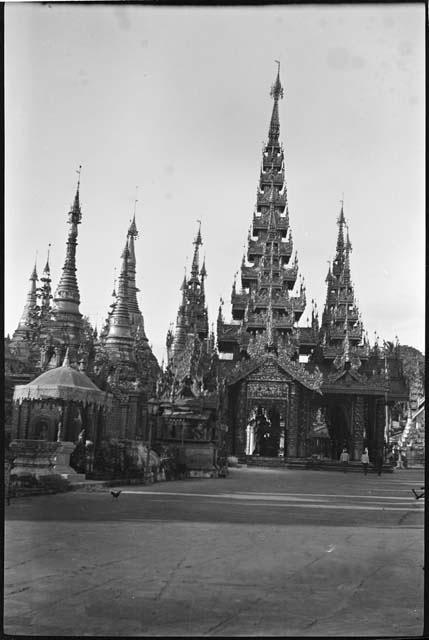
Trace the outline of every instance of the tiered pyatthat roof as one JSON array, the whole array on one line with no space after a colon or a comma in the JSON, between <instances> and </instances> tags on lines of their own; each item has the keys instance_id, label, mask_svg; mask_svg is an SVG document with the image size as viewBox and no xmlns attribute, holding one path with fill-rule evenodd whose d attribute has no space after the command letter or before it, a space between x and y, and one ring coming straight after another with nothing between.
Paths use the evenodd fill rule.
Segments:
<instances>
[{"instance_id":1,"label":"tiered pyatthat roof","mask_svg":"<svg viewBox=\"0 0 429 640\"><path fill-rule=\"evenodd\" d=\"M220 351L238 356L241 351L251 355L262 350L284 350L292 356L299 348L299 336L296 326L305 308L306 300L304 283L301 278L296 294L294 291L298 274L298 261L296 251L293 259L293 242L289 219L283 147L279 141L279 121L278 104L283 92L278 71L271 93L274 103L268 133L268 141L264 148L255 209L247 244L247 256L243 257L241 268L241 285L239 289L234 281L231 298L233 323L226 324L221 316L218 321L218 343Z\"/></svg>"},{"instance_id":2,"label":"tiered pyatthat roof","mask_svg":"<svg viewBox=\"0 0 429 640\"><path fill-rule=\"evenodd\" d=\"M216 387L216 378L217 356L213 329L209 334L207 307L205 301L205 291L204 286L207 272L204 260L200 269L199 249L202 244L201 230L200 226L193 244L195 245L190 276L185 275L181 286L182 300L178 311L175 332L171 325L166 338L168 365L159 382L158 397L170 398L190 396L194 397L213 392Z\"/></svg>"},{"instance_id":3,"label":"tiered pyatthat roof","mask_svg":"<svg viewBox=\"0 0 429 640\"><path fill-rule=\"evenodd\" d=\"M79 177L73 204L68 214L69 218L68 222L70 226L67 243L66 256L59 283L56 290L53 301L52 316L54 323L54 328L55 334L68 344L78 344L81 338L82 320L82 316L79 310L80 298L78 285L76 275L76 252L78 229L82 217L80 205L80 167L79 169Z\"/></svg>"},{"instance_id":4,"label":"tiered pyatthat roof","mask_svg":"<svg viewBox=\"0 0 429 640\"><path fill-rule=\"evenodd\" d=\"M23 312L19 321L18 326L13 335L12 342L23 340L31 340L35 329L38 322L37 318L38 314L37 299L37 284L38 278L36 264L35 264L29 279L31 284L27 296Z\"/></svg>"},{"instance_id":5,"label":"tiered pyatthat roof","mask_svg":"<svg viewBox=\"0 0 429 640\"><path fill-rule=\"evenodd\" d=\"M320 330L320 339L323 357L328 360L334 361L334 365L340 368L349 365L358 369L362 359L368 359L368 346L364 336L363 327L354 292L350 269L350 253L352 249L344 214L344 207L342 202L340 214L337 221L338 227L336 253L332 266L330 265L326 279L327 287L327 295Z\"/></svg>"},{"instance_id":6,"label":"tiered pyatthat roof","mask_svg":"<svg viewBox=\"0 0 429 640\"><path fill-rule=\"evenodd\" d=\"M199 249L202 244L201 229L199 225L197 234L193 244L195 245L190 277L185 276L181 286L182 296L182 300L178 311L174 338L171 331L167 334L167 342L168 358L169 362L172 360L178 361L180 355L184 349L189 335L196 336L201 340L207 339L209 331L208 322L208 315L205 300L205 294L204 283L207 273L204 259L201 270L199 266Z\"/></svg>"}]
</instances>

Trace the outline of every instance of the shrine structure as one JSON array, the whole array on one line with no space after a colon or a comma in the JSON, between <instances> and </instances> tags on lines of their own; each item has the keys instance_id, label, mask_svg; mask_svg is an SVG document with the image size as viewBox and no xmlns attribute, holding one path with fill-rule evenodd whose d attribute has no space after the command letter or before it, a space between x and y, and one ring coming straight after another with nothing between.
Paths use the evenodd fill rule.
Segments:
<instances>
[{"instance_id":1,"label":"shrine structure","mask_svg":"<svg viewBox=\"0 0 429 640\"><path fill-rule=\"evenodd\" d=\"M80 200L80 176L68 218L69 228L64 266L56 291L52 296L49 255L40 279L34 266L21 318L12 337L5 340L6 428L14 438L40 435L43 421L48 440L55 438L61 409L54 400L19 403L13 400L13 387L26 384L52 370L53 379L64 377L66 371L62 365L67 351L67 366L79 370L90 382L82 386L92 393L109 394L108 409L86 416L75 402L69 409L79 413L98 443L111 439L163 444L178 448L195 468L216 465L216 451L224 445L227 452L249 462L271 458L290 465L312 457L337 460L341 449L346 446L353 460L359 460L364 447L368 447L372 461L388 442L388 406L408 398L398 345L388 349L376 343L371 347L360 315L351 276L350 256L352 248L342 202L339 218L335 256L326 278L326 300L320 322L316 304L312 300L311 321L305 328L299 325L307 304L305 282L300 273L292 235L285 175L285 152L280 140L279 104L284 94L279 71L271 90L273 104L267 140L264 146L252 222L238 280L234 280L231 296L231 320L225 320L222 300L217 317L217 339L209 324L205 293L207 274L205 259L200 267L201 227L197 231L190 275L185 274L176 322L167 332L167 364L160 367L150 348L137 298L135 241L138 237L135 212L126 234L118 278L104 326L98 332L80 312L80 297L76 272L77 231L82 220ZM20 402L30 387L20 387L15 396ZM36 412L43 408L43 419L38 426ZM69 438L77 436L70 426Z\"/></svg>"},{"instance_id":2,"label":"shrine structure","mask_svg":"<svg viewBox=\"0 0 429 640\"><path fill-rule=\"evenodd\" d=\"M29 290L19 324L11 339L6 339L6 380L7 384L6 409L8 426L11 438L34 437L41 437L41 425L46 427L42 439L56 440L62 404L51 397L43 408L43 419L37 420L41 409L36 402L26 402L22 410L22 395L35 378L44 380L52 369L52 379L63 378L66 371L75 369L87 382L79 391L79 402L86 407L85 392L89 398L97 391L110 397L109 410L102 412L97 420L96 439L92 417L83 415L80 409L72 407L80 415L80 426L99 443L110 438L142 439L147 437L147 400L154 394L159 367L150 347L145 333L143 316L137 302L135 243L138 233L134 214L128 230L122 255L118 289L100 334L80 312L80 297L76 272L76 255L78 227L82 219L80 200L80 173L73 204L68 215L69 228L64 265L55 294L51 294L49 255L40 280L40 288L36 266L31 273ZM13 388L19 389L15 395L19 402L12 400ZM62 366L67 352L67 367ZM71 430L69 436L77 437L77 433Z\"/></svg>"},{"instance_id":3,"label":"shrine structure","mask_svg":"<svg viewBox=\"0 0 429 640\"><path fill-rule=\"evenodd\" d=\"M293 246L286 187L284 149L279 140L279 100L284 97L279 72L270 93L274 101L268 133L268 141L264 147L255 208L245 254L242 261L239 284L234 280L231 297L232 321L225 322L221 303L217 322L221 378L223 383L225 419L230 426L229 451L240 457L278 457L291 462L314 455L328 459L338 459L341 449L347 447L352 460L359 460L364 446L368 446L372 458L384 445L386 406L406 394L398 351L386 361L377 345L370 349L355 300L350 271L351 243L345 225L343 205L340 212L336 256L327 277L327 298L320 325L316 304L312 303L311 326L297 326L307 304L303 278L298 279L298 258Z\"/></svg>"}]
</instances>

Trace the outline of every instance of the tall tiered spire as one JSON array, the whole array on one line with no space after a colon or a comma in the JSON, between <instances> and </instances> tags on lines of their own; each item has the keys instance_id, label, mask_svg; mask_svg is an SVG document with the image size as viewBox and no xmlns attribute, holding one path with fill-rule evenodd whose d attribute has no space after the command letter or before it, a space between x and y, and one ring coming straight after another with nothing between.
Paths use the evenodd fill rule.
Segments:
<instances>
[{"instance_id":1,"label":"tall tiered spire","mask_svg":"<svg viewBox=\"0 0 429 640\"><path fill-rule=\"evenodd\" d=\"M327 296L320 329L320 339L324 357L342 365L347 362L351 361L355 364L360 363L359 357L365 358L364 348L360 345L363 335L363 329L351 279L350 262L350 253L352 248L344 214L344 203L342 199L340 214L337 221L338 229L335 258L326 278L327 286Z\"/></svg>"},{"instance_id":2,"label":"tall tiered spire","mask_svg":"<svg viewBox=\"0 0 429 640\"><path fill-rule=\"evenodd\" d=\"M246 349L250 352L258 346L270 350L289 349L291 336L296 334L296 326L305 308L305 290L302 286L296 295L293 294L298 273L297 259L292 261L293 243L289 220L285 175L284 152L279 140L280 127L278 105L284 94L280 79L279 67L276 78L271 90L271 96L274 101L268 132L268 141L263 150L262 163L257 194L257 200L247 244L247 264L244 258L241 267L241 291L233 290L231 301L233 324L223 324L218 335L219 348L222 352L237 354ZM237 320L242 324L237 327Z\"/></svg>"},{"instance_id":3,"label":"tall tiered spire","mask_svg":"<svg viewBox=\"0 0 429 640\"><path fill-rule=\"evenodd\" d=\"M37 316L37 283L38 279L36 263L35 263L29 279L30 281L30 286L27 295L26 300L22 314L18 324L18 326L13 335L12 340L16 340L31 339L35 327L35 323Z\"/></svg>"},{"instance_id":4,"label":"tall tiered spire","mask_svg":"<svg viewBox=\"0 0 429 640\"><path fill-rule=\"evenodd\" d=\"M80 205L80 174L81 168L80 166L78 172L79 176L74 201L68 215L68 222L70 226L67 243L66 256L59 283L53 301L54 303L52 313L57 329L63 335L68 335L67 342L74 343L78 343L80 339L80 334L82 326L82 316L79 310L80 298L76 274L76 252L78 229L82 217Z\"/></svg>"},{"instance_id":5,"label":"tall tiered spire","mask_svg":"<svg viewBox=\"0 0 429 640\"><path fill-rule=\"evenodd\" d=\"M194 242L194 252L190 276L188 280L185 270L184 279L181 286L182 294L182 300L177 314L176 327L171 352L172 356L177 359L178 355L183 349L187 341L187 337L191 334L202 340L206 339L209 333L207 308L205 304L205 300L204 281L207 274L205 260L200 271L199 262L199 248L203 243L201 233L201 224L199 220L199 226Z\"/></svg>"}]
</instances>

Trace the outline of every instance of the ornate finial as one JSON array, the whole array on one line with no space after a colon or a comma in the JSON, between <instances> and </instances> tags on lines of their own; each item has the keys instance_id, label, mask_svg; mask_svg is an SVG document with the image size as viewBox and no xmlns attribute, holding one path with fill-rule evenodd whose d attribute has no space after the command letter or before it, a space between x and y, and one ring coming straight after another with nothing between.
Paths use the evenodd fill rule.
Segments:
<instances>
[{"instance_id":1,"label":"ornate finial","mask_svg":"<svg viewBox=\"0 0 429 640\"><path fill-rule=\"evenodd\" d=\"M341 206L340 214L338 220L338 224L345 224L344 211L344 192L342 195L342 199L340 200Z\"/></svg>"},{"instance_id":2,"label":"ornate finial","mask_svg":"<svg viewBox=\"0 0 429 640\"><path fill-rule=\"evenodd\" d=\"M201 230L201 220L197 219L197 221L199 224L197 235L194 241L194 244L198 245L202 245Z\"/></svg>"},{"instance_id":3,"label":"ornate finial","mask_svg":"<svg viewBox=\"0 0 429 640\"><path fill-rule=\"evenodd\" d=\"M203 263L200 272L200 274L203 279L207 276L207 272L205 264L205 254L204 256Z\"/></svg>"},{"instance_id":4,"label":"ornate finial","mask_svg":"<svg viewBox=\"0 0 429 640\"><path fill-rule=\"evenodd\" d=\"M138 231L136 225L135 219L136 215L136 206L138 201L137 194L138 186L136 186L136 196L134 202L134 207L133 218L130 222L130 224L127 235L129 237L131 236L135 238L138 236Z\"/></svg>"},{"instance_id":5,"label":"ornate finial","mask_svg":"<svg viewBox=\"0 0 429 640\"><path fill-rule=\"evenodd\" d=\"M50 253L51 243L49 243L48 246L47 258L46 263L44 269L44 273L50 273L50 267L49 263Z\"/></svg>"},{"instance_id":6,"label":"ornate finial","mask_svg":"<svg viewBox=\"0 0 429 640\"><path fill-rule=\"evenodd\" d=\"M278 68L277 75L275 82L272 86L270 94L274 99L276 102L280 99L278 98L283 98L284 92L281 84L279 75L280 71L280 61L276 60L275 62L278 64Z\"/></svg>"},{"instance_id":7,"label":"ornate finial","mask_svg":"<svg viewBox=\"0 0 429 640\"><path fill-rule=\"evenodd\" d=\"M81 173L82 165L79 165L78 171L77 169L76 172L78 175L77 191L79 191L80 185Z\"/></svg>"},{"instance_id":8,"label":"ornate finial","mask_svg":"<svg viewBox=\"0 0 429 640\"><path fill-rule=\"evenodd\" d=\"M35 260L35 261L32 273L30 277L30 280L38 280L37 269L37 262L38 252L36 249Z\"/></svg>"},{"instance_id":9,"label":"ornate finial","mask_svg":"<svg viewBox=\"0 0 429 640\"><path fill-rule=\"evenodd\" d=\"M64 359L62 365L64 367L70 367L69 352L69 347L67 347Z\"/></svg>"}]
</instances>

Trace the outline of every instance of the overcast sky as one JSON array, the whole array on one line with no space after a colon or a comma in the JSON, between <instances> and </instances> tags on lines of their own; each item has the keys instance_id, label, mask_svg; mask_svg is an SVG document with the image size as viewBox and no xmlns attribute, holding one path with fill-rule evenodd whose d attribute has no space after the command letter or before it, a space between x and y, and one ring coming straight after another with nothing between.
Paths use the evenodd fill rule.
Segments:
<instances>
[{"instance_id":1,"label":"overcast sky","mask_svg":"<svg viewBox=\"0 0 429 640\"><path fill-rule=\"evenodd\" d=\"M197 219L201 219L208 277L206 286L210 321L215 323L220 295L225 299L224 315L230 318L230 297L234 274L239 268L255 202L263 141L267 138L272 102L268 92L276 74L275 58L281 60L281 78L286 94L280 104L281 136L285 149L290 218L300 271L306 280L308 305L301 324L311 312L312 297L323 311L328 263L335 251L338 213L343 192L353 251L351 258L352 276L365 328L373 341L375 331L383 338L424 349L424 116L424 45L425 26L424 5L294 6L222 8L8 4L5 10L6 203L5 226L5 332L13 333L22 311L37 249L39 276L45 262L48 243L52 243L51 264L54 290L64 262L68 212L75 192L78 164L83 164L81 183L82 223L79 229L77 260L82 312L100 327L110 304L114 280L139 185L137 212L137 284L148 337L158 358L162 357L169 323L176 320L185 263L190 266Z\"/></svg>"}]
</instances>

